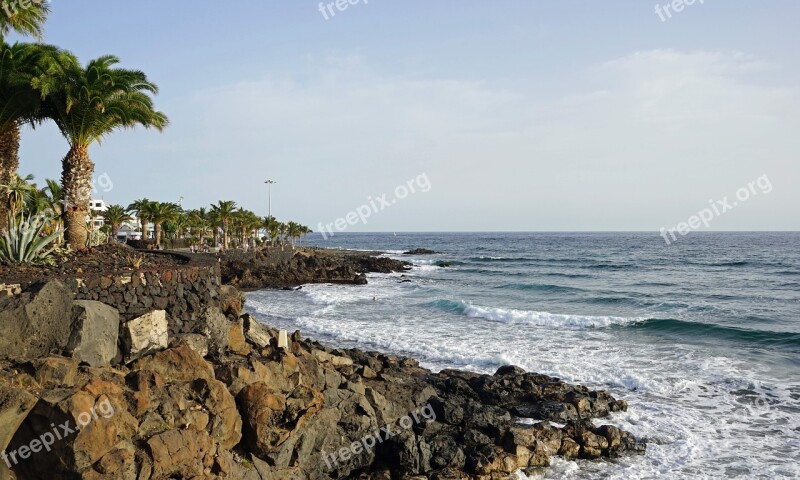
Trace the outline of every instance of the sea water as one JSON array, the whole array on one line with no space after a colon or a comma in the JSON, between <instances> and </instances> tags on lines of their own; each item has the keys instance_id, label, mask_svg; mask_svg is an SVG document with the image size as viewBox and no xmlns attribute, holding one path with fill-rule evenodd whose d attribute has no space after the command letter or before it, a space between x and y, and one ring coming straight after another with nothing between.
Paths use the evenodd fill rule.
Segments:
<instances>
[{"instance_id":1,"label":"sea water","mask_svg":"<svg viewBox=\"0 0 800 480\"><path fill-rule=\"evenodd\" d=\"M554 233L338 234L325 240L312 234L304 243L322 247L380 251L391 257L411 261L415 266L405 274L370 274L368 286L308 285L297 291L261 291L248 294L247 309L264 322L333 345L414 356L430 369L459 368L492 374L500 365L510 364L610 392L629 403L629 409L601 421L619 426L648 441L647 455L604 461L567 461L556 458L544 478L800 478L800 233L701 233L695 232L668 246L657 233ZM437 250L436 255L410 256L401 253L419 247Z\"/></svg>"}]
</instances>

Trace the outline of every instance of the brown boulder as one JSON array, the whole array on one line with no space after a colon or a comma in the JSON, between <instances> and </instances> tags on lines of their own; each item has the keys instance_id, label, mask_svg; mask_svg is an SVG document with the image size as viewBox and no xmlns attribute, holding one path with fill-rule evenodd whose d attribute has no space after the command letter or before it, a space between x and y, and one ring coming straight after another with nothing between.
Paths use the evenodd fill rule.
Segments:
<instances>
[{"instance_id":1,"label":"brown boulder","mask_svg":"<svg viewBox=\"0 0 800 480\"><path fill-rule=\"evenodd\" d=\"M71 387L75 385L76 378L78 371L78 365L77 360L60 357L50 357L36 362L36 372L35 377L37 382L44 388Z\"/></svg>"},{"instance_id":2,"label":"brown boulder","mask_svg":"<svg viewBox=\"0 0 800 480\"><path fill-rule=\"evenodd\" d=\"M251 350L246 341L244 333L243 320L239 320L229 325L229 348L230 352L239 355L245 356L249 354Z\"/></svg>"},{"instance_id":3,"label":"brown boulder","mask_svg":"<svg viewBox=\"0 0 800 480\"><path fill-rule=\"evenodd\" d=\"M11 441L17 431L37 402L37 398L26 391L17 388L4 386L0 386L0 451L4 451Z\"/></svg>"},{"instance_id":4,"label":"brown boulder","mask_svg":"<svg viewBox=\"0 0 800 480\"><path fill-rule=\"evenodd\" d=\"M233 319L238 319L243 312L244 308L245 298L242 292L229 285L222 285L220 288L220 308L224 315Z\"/></svg>"},{"instance_id":5,"label":"brown boulder","mask_svg":"<svg viewBox=\"0 0 800 480\"><path fill-rule=\"evenodd\" d=\"M213 367L187 345L181 344L176 347L160 352L152 356L141 359L134 364L134 370L151 370L161 375L167 382L174 381L189 381L202 378L210 380L215 378Z\"/></svg>"},{"instance_id":6,"label":"brown boulder","mask_svg":"<svg viewBox=\"0 0 800 480\"><path fill-rule=\"evenodd\" d=\"M177 478L207 478L211 472L217 450L216 444L208 433L202 430L197 430L193 425L185 430L170 430L154 436L147 441L149 452L153 460L153 470L152 477L156 479Z\"/></svg>"}]
</instances>

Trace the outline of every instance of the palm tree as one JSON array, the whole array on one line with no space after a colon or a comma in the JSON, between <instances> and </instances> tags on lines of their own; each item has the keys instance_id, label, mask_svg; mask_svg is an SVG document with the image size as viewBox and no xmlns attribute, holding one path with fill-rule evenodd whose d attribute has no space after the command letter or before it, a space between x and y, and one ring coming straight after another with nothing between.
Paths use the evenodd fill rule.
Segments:
<instances>
[{"instance_id":1,"label":"palm tree","mask_svg":"<svg viewBox=\"0 0 800 480\"><path fill-rule=\"evenodd\" d=\"M205 242L205 235L208 224L206 209L204 207L196 210L192 210L187 213L189 227L193 236L197 231L199 244L202 246Z\"/></svg>"},{"instance_id":2,"label":"palm tree","mask_svg":"<svg viewBox=\"0 0 800 480\"><path fill-rule=\"evenodd\" d=\"M282 222L278 222L277 226L277 230L280 238L281 238L281 245L284 245L285 240L288 233L288 226L287 224Z\"/></svg>"},{"instance_id":3,"label":"palm tree","mask_svg":"<svg viewBox=\"0 0 800 480\"><path fill-rule=\"evenodd\" d=\"M89 62L85 68L74 66L67 71L62 89L49 95L43 106L47 114L54 120L71 147L62 162L62 182L67 208L63 211L67 243L74 248L80 248L84 245L87 234L85 224L91 192L94 167L89 155L89 147L116 130L138 126L163 130L168 124L167 117L154 109L152 95L156 94L158 90L155 84L149 81L143 72L118 68L119 58L112 56L104 56Z\"/></svg>"},{"instance_id":4,"label":"palm tree","mask_svg":"<svg viewBox=\"0 0 800 480\"><path fill-rule=\"evenodd\" d=\"M177 204L171 203L149 202L142 212L154 225L155 235L155 244L156 248L160 247L163 228L163 224L166 222L173 222L181 214L181 208Z\"/></svg>"},{"instance_id":5,"label":"palm tree","mask_svg":"<svg viewBox=\"0 0 800 480\"><path fill-rule=\"evenodd\" d=\"M296 243L296 239L300 237L303 233L303 226L293 221L289 221L286 227L286 234L291 240L291 244L294 249Z\"/></svg>"},{"instance_id":6,"label":"palm tree","mask_svg":"<svg viewBox=\"0 0 800 480\"><path fill-rule=\"evenodd\" d=\"M146 228L147 220L146 215L142 214L146 207L151 202L148 198L143 198L133 202L125 209L129 212L135 212L141 226L142 239L144 240L147 235Z\"/></svg>"},{"instance_id":7,"label":"palm tree","mask_svg":"<svg viewBox=\"0 0 800 480\"><path fill-rule=\"evenodd\" d=\"M189 221L187 215L183 213L178 215L178 216L174 221L176 238L181 239L185 238L185 231L189 225Z\"/></svg>"},{"instance_id":8,"label":"palm tree","mask_svg":"<svg viewBox=\"0 0 800 480\"><path fill-rule=\"evenodd\" d=\"M33 1L23 2L19 1L17 2L3 2L7 5L0 9L0 40L12 31L25 36L32 36L40 40L43 33L43 25L50 11L49 2L41 1Z\"/></svg>"},{"instance_id":9,"label":"palm tree","mask_svg":"<svg viewBox=\"0 0 800 480\"><path fill-rule=\"evenodd\" d=\"M48 216L49 211L49 197L46 189L38 189L35 184L29 194L23 209L24 214L36 216Z\"/></svg>"},{"instance_id":10,"label":"palm tree","mask_svg":"<svg viewBox=\"0 0 800 480\"><path fill-rule=\"evenodd\" d=\"M10 182L4 184L0 184L0 191L6 203L4 206L13 218L22 211L31 198L33 192L37 191L36 185L29 183L34 179L33 175L28 175L24 178L15 173Z\"/></svg>"},{"instance_id":11,"label":"palm tree","mask_svg":"<svg viewBox=\"0 0 800 480\"><path fill-rule=\"evenodd\" d=\"M218 201L217 205L211 205L211 213L222 228L223 232L223 247L226 251L229 245L228 232L229 223L235 212L238 205L233 201Z\"/></svg>"},{"instance_id":12,"label":"palm tree","mask_svg":"<svg viewBox=\"0 0 800 480\"><path fill-rule=\"evenodd\" d=\"M270 216L264 218L263 227L265 229L269 238L271 245L274 245L275 241L279 235L279 223L274 217Z\"/></svg>"},{"instance_id":13,"label":"palm tree","mask_svg":"<svg viewBox=\"0 0 800 480\"><path fill-rule=\"evenodd\" d=\"M19 162L20 130L24 124L36 125L45 119L41 107L44 91L53 91L59 87L55 79L66 64L75 61L73 56L52 46L20 43L9 45L0 40L0 184L9 184L17 173ZM6 199L0 197L0 229L4 229L5 209Z\"/></svg>"},{"instance_id":14,"label":"palm tree","mask_svg":"<svg viewBox=\"0 0 800 480\"><path fill-rule=\"evenodd\" d=\"M8 184L13 181L18 169L19 161L18 155L20 138L20 125L33 117L38 109L39 95L32 89L31 80L33 68L39 61L38 57L32 53L41 49L28 44L16 44L10 47L5 41L5 36L13 31L24 36L32 36L40 40L43 33L43 25L50 10L49 4L44 2L28 2L24 5L20 2L4 2L4 6L0 10L0 184ZM0 232L6 228L8 199L0 196Z\"/></svg>"},{"instance_id":15,"label":"palm tree","mask_svg":"<svg viewBox=\"0 0 800 480\"><path fill-rule=\"evenodd\" d=\"M125 208L120 205L109 205L102 215L105 225L110 226L110 238L117 239L120 227L125 222L131 221L133 217L129 214Z\"/></svg>"}]
</instances>

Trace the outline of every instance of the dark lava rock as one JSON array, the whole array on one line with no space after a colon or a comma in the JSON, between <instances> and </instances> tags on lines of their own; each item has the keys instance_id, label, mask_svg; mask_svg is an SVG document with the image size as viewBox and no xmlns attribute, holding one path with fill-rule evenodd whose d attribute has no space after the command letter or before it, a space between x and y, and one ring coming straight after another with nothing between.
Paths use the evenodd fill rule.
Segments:
<instances>
[{"instance_id":1,"label":"dark lava rock","mask_svg":"<svg viewBox=\"0 0 800 480\"><path fill-rule=\"evenodd\" d=\"M366 273L388 273L405 271L409 268L406 262L355 252L304 250L292 251L226 252L221 259L220 268L223 282L244 290L252 290L264 288L293 288L304 284L321 283L329 283L363 285L367 283Z\"/></svg>"},{"instance_id":2,"label":"dark lava rock","mask_svg":"<svg viewBox=\"0 0 800 480\"><path fill-rule=\"evenodd\" d=\"M418 248L416 249L404 252L405 255L426 255L434 254L438 253L432 250L422 248Z\"/></svg>"}]
</instances>

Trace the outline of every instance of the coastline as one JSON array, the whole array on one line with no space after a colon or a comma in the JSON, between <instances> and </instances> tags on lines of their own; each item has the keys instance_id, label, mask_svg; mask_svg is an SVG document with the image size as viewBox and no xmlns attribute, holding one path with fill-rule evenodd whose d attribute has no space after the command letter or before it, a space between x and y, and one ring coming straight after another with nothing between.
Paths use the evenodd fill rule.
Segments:
<instances>
[{"instance_id":1,"label":"coastline","mask_svg":"<svg viewBox=\"0 0 800 480\"><path fill-rule=\"evenodd\" d=\"M442 478L507 478L519 470L531 473L549 465L551 457L594 459L644 453L645 443L610 425L597 426L592 422L628 406L609 394L505 365L492 376L448 369L434 374L412 358L355 349L333 349L293 332L286 348L278 348L279 333L243 312L244 296L227 286L224 295L212 300L190 331L166 335L169 345L146 345L131 362L87 365L85 359L48 354L29 359L7 359L0 363L0 403L4 414L15 411L3 450L18 453L38 437L39 425L69 417L78 422L84 409L108 402L115 414L96 421L33 462L12 463L18 478L52 478L53 471L77 478L102 478L103 472L123 471L113 478L167 478L174 475L254 479L281 478L396 478L400 474ZM334 273L363 275L359 268L405 267L402 262L387 264L386 259L345 251L326 251L315 254L298 251L300 257L312 259L317 269L286 278L331 279ZM71 291L50 281L40 289L5 300L4 307L19 308L60 297L64 306L73 303ZM121 343L125 359L133 347L130 339ZM153 337L154 323L144 323L146 337ZM86 338L87 346L95 346L102 339ZM121 332L139 320L135 319L120 325ZM64 321L75 322L71 310ZM76 305L100 307L90 301ZM83 315L84 329L90 314Z\"/></svg>"}]
</instances>

